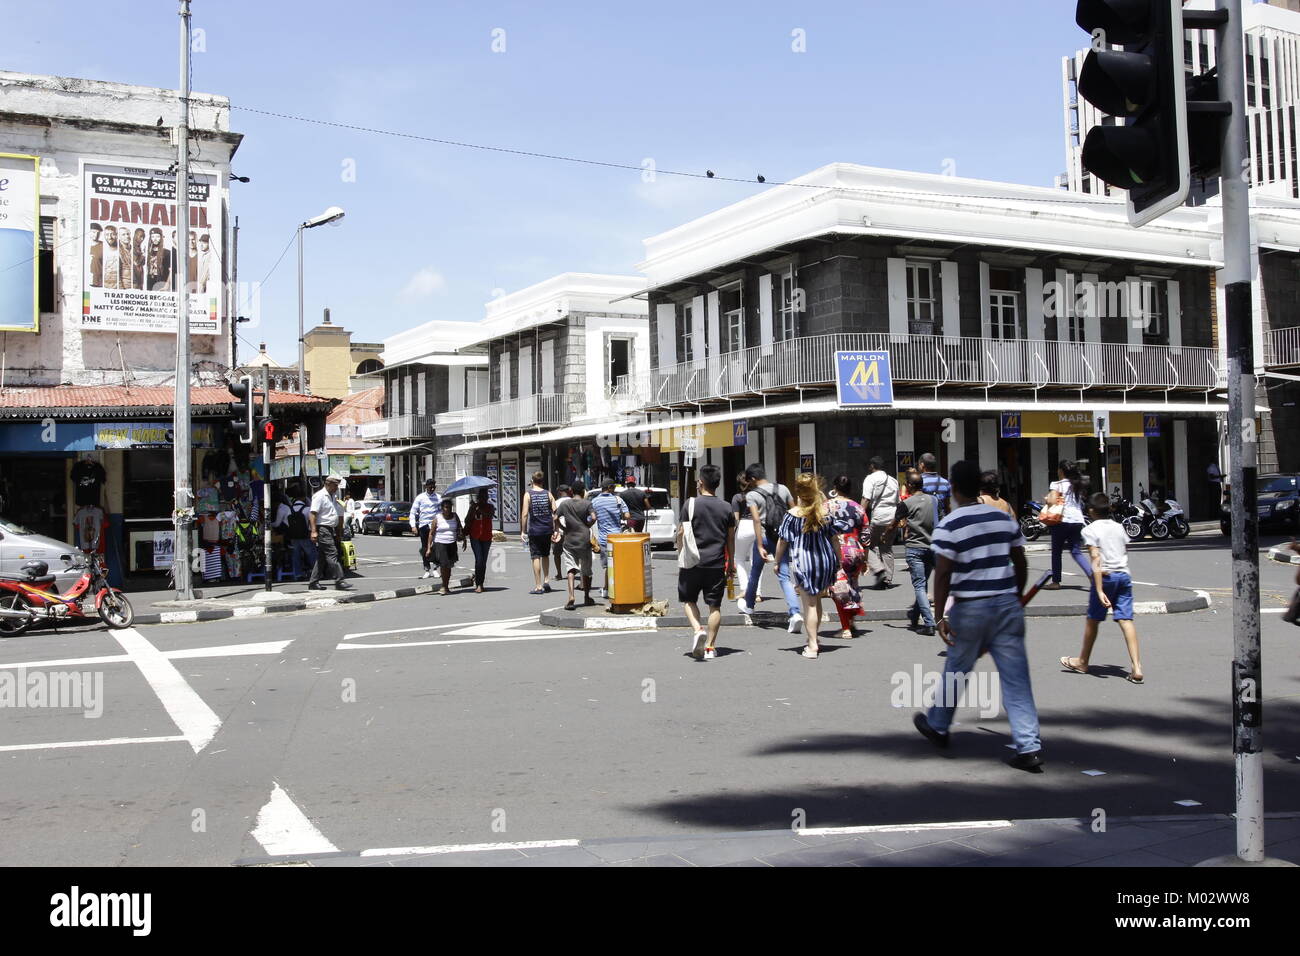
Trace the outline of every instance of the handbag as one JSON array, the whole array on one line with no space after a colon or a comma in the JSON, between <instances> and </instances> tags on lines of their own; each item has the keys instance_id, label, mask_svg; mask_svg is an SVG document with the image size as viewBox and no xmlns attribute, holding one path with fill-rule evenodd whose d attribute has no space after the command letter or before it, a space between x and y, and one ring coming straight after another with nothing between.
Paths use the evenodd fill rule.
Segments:
<instances>
[{"instance_id":1,"label":"handbag","mask_svg":"<svg viewBox=\"0 0 1300 956\"><path fill-rule=\"evenodd\" d=\"M679 568L686 569L693 568L698 565L700 558L692 524L694 511L695 497L688 502L687 519L681 524L682 536L682 545L678 559Z\"/></svg>"},{"instance_id":2,"label":"handbag","mask_svg":"<svg viewBox=\"0 0 1300 956\"><path fill-rule=\"evenodd\" d=\"M1048 502L1040 512L1038 518L1041 523L1047 526L1059 525L1063 520L1065 508L1063 499L1059 492L1053 490L1048 497Z\"/></svg>"}]
</instances>

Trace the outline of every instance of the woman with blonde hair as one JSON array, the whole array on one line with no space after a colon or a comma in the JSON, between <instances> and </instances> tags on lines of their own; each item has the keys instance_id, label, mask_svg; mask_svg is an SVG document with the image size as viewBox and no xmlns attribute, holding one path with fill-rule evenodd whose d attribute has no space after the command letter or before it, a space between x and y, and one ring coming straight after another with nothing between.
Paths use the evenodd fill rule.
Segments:
<instances>
[{"instance_id":1,"label":"woman with blonde hair","mask_svg":"<svg viewBox=\"0 0 1300 956\"><path fill-rule=\"evenodd\" d=\"M807 643L801 654L805 658L816 659L819 653L818 632L822 617L821 600L826 596L842 564L839 536L853 531L852 517L845 511L831 512L822 490L819 476L805 472L798 477L794 489L795 504L783 517L778 533L776 560L778 568L788 548L790 555L790 566L801 604Z\"/></svg>"}]
</instances>

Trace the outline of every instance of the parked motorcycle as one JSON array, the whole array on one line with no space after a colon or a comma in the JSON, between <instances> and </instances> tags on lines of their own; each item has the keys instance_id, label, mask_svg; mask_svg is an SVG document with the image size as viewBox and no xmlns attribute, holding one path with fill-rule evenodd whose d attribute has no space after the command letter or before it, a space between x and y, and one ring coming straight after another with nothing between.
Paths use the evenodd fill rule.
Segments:
<instances>
[{"instance_id":1,"label":"parked motorcycle","mask_svg":"<svg viewBox=\"0 0 1300 956\"><path fill-rule=\"evenodd\" d=\"M1133 513L1123 519L1122 524L1130 540L1138 540L1149 532L1154 540L1164 540L1172 537L1178 539L1185 538L1191 529L1183 510L1176 500L1165 498L1159 490L1153 490L1149 495L1140 484L1139 489L1140 504Z\"/></svg>"},{"instance_id":2,"label":"parked motorcycle","mask_svg":"<svg viewBox=\"0 0 1300 956\"><path fill-rule=\"evenodd\" d=\"M12 637L22 634L37 621L84 620L92 617L86 605L93 598L93 610L108 627L118 629L129 627L134 619L133 609L125 594L109 585L102 555L86 554L84 563L79 565L81 576L66 593L59 593L55 588L56 576L48 573L48 563L41 561L30 561L23 565L18 574L0 574L0 637Z\"/></svg>"},{"instance_id":3,"label":"parked motorcycle","mask_svg":"<svg viewBox=\"0 0 1300 956\"><path fill-rule=\"evenodd\" d=\"M1022 504L1019 514L1019 519L1022 533L1026 540L1033 541L1040 537L1045 532L1046 527L1038 518L1043 506L1041 502L1033 500L1027 500Z\"/></svg>"}]
</instances>

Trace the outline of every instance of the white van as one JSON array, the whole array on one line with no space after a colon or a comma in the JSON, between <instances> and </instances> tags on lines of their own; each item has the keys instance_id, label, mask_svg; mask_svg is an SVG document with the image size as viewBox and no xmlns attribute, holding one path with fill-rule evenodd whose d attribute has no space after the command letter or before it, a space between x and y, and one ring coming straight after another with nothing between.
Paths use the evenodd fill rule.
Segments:
<instances>
[{"instance_id":1,"label":"white van","mask_svg":"<svg viewBox=\"0 0 1300 956\"><path fill-rule=\"evenodd\" d=\"M646 493L646 517L645 532L650 534L651 546L674 546L678 523L678 517L670 505L668 489L650 486L645 486L641 489Z\"/></svg>"}]
</instances>

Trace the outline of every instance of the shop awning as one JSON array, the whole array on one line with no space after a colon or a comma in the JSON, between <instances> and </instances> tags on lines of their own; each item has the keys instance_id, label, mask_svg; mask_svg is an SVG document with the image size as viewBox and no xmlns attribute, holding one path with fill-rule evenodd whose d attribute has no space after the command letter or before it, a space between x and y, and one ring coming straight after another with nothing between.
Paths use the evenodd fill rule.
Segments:
<instances>
[{"instance_id":1,"label":"shop awning","mask_svg":"<svg viewBox=\"0 0 1300 956\"><path fill-rule=\"evenodd\" d=\"M433 442L426 442L424 443L402 446L375 448L369 453L373 455L382 455L387 456L398 455L416 451L425 451L433 448Z\"/></svg>"},{"instance_id":2,"label":"shop awning","mask_svg":"<svg viewBox=\"0 0 1300 956\"><path fill-rule=\"evenodd\" d=\"M619 432L642 427L640 419L623 418L615 420L571 426L550 431L468 442L451 448L449 452L462 452L515 445L528 444L547 443Z\"/></svg>"}]
</instances>

